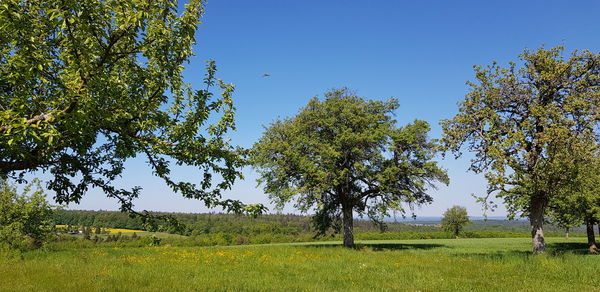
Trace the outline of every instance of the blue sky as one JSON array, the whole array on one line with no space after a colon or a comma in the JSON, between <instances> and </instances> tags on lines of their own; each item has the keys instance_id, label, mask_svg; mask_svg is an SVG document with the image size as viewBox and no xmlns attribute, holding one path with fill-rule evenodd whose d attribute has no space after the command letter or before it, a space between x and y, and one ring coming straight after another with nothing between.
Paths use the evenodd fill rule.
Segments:
<instances>
[{"instance_id":1,"label":"blue sky","mask_svg":"<svg viewBox=\"0 0 600 292\"><path fill-rule=\"evenodd\" d=\"M568 49L586 49L596 52L600 49L597 16L600 6L598 1L341 1L334 0L308 1L243 1L211 0L206 6L206 13L197 35L196 55L187 67L185 75L188 82L199 85L204 73L204 61L211 58L217 61L219 78L236 85L237 131L230 134L234 144L249 148L261 135L264 127L276 118L294 115L312 97L321 95L330 88L346 86L357 91L359 95L372 99L398 98L401 106L395 114L400 126L417 118L429 121L432 127L431 138L440 138L439 120L453 117L468 88L464 82L473 79L473 64L487 65L496 59L501 65L513 60L525 49L563 45ZM486 185L483 177L467 172L468 158L455 160L450 156L440 162L449 172L451 184L432 191L434 204L414 210L418 216L438 216L447 208L455 204L467 207L470 215L479 215L483 212L470 194L484 194ZM136 203L137 209L186 212L204 212L209 211L198 201L183 199L154 178L140 158L128 162L128 168L118 186L143 186L142 196ZM247 167L244 171L246 179L237 183L225 196L251 203L268 203L267 196L255 185L256 173ZM93 190L73 209L117 209L117 202L107 199L98 191ZM201 176L192 169L183 168L175 172L178 178L197 181ZM506 212L501 208L492 216L502 216ZM293 207L288 207L283 211L294 212ZM265 73L271 74L266 78L259 77Z\"/></svg>"}]
</instances>

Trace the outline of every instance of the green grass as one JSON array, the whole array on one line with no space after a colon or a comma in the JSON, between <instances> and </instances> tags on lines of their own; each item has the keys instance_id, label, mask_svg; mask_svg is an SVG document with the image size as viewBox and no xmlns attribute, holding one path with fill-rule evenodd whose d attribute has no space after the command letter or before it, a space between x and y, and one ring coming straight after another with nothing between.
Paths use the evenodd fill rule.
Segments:
<instances>
[{"instance_id":1,"label":"green grass","mask_svg":"<svg viewBox=\"0 0 600 292\"><path fill-rule=\"evenodd\" d=\"M39 251L25 253L20 257L5 256L0 263L0 291L204 291L208 290L229 291L462 291L600 291L600 256L585 255L585 239L548 238L549 252L540 256L529 255L530 240L525 238L450 239L363 241L356 250L347 249L331 242L215 247L177 247L169 246L134 248L101 247L62 250L49 252Z\"/></svg>"}]
</instances>

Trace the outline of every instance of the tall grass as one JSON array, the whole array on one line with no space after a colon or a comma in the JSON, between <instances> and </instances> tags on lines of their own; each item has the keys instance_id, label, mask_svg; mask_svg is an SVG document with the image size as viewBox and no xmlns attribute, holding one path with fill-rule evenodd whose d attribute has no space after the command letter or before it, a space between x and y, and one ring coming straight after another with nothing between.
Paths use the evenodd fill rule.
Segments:
<instances>
[{"instance_id":1,"label":"tall grass","mask_svg":"<svg viewBox=\"0 0 600 292\"><path fill-rule=\"evenodd\" d=\"M500 239L451 239L364 241L354 250L342 248L337 242L217 247L178 247L170 246L129 248L104 246L82 249L74 248L51 252L40 251L28 252L19 257L4 255L0 265L0 291L177 291L385 291L599 291L600 283L597 273L600 266L600 256L585 255L585 242L581 238L567 240L549 237L549 253L541 256L530 256L530 240L526 238L504 238Z\"/></svg>"}]
</instances>

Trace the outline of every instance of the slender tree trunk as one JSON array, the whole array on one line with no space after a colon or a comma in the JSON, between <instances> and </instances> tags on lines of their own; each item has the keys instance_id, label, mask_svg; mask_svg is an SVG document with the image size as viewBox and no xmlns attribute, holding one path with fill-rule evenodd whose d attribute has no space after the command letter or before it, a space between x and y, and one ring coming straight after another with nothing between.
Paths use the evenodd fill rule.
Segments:
<instances>
[{"instance_id":1,"label":"slender tree trunk","mask_svg":"<svg viewBox=\"0 0 600 292\"><path fill-rule=\"evenodd\" d=\"M565 236L566 239L569 239L569 227L566 227L566 231Z\"/></svg>"},{"instance_id":2,"label":"slender tree trunk","mask_svg":"<svg viewBox=\"0 0 600 292\"><path fill-rule=\"evenodd\" d=\"M352 207L343 205L342 207L343 219L343 232L344 238L343 245L347 247L354 247L353 221L353 216Z\"/></svg>"},{"instance_id":3,"label":"slender tree trunk","mask_svg":"<svg viewBox=\"0 0 600 292\"><path fill-rule=\"evenodd\" d=\"M597 254L598 253L598 249L596 244L594 230L594 223L593 219L589 218L587 218L586 223L586 228L588 240L588 244L589 252L593 254Z\"/></svg>"},{"instance_id":4,"label":"slender tree trunk","mask_svg":"<svg viewBox=\"0 0 600 292\"><path fill-rule=\"evenodd\" d=\"M535 254L539 253L543 253L545 249L545 241L543 231L543 219L545 203L544 200L537 198L532 198L530 208L530 221L532 238L533 252Z\"/></svg>"}]
</instances>

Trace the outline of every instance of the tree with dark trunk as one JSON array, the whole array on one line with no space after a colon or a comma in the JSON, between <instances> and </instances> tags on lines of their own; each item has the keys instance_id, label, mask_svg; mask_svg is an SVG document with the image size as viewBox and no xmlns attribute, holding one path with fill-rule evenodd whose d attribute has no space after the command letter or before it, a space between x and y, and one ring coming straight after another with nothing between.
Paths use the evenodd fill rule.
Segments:
<instances>
[{"instance_id":1,"label":"tree with dark trunk","mask_svg":"<svg viewBox=\"0 0 600 292\"><path fill-rule=\"evenodd\" d=\"M396 127L391 115L398 107L397 100L381 101L364 100L345 88L326 93L323 101L315 98L293 118L275 121L266 129L262 137L253 147L250 152L251 161L260 175L259 181L274 202L280 207L297 197L296 207L305 212L314 210L313 223L319 235L324 235L330 230L337 232L343 229L345 246L354 246L353 225L353 215L367 216L381 226L389 211L405 211L401 203L406 203L410 207L431 202L432 198L426 192L428 188L433 188L437 182L448 183L448 177L433 159L436 153L436 145L426 137L430 127L426 122L417 120L403 127Z\"/></svg>"},{"instance_id":2,"label":"tree with dark trunk","mask_svg":"<svg viewBox=\"0 0 600 292\"><path fill-rule=\"evenodd\" d=\"M459 113L451 119L442 122L444 133L442 140L443 148L454 152L457 158L462 155L462 149L475 153L469 169L477 173L484 173L489 185L487 193L480 198L486 209L496 207L489 199L494 195L503 200L511 216L530 216L533 251L539 253L544 251L545 243L543 232L544 217L551 200L564 185L572 185L570 173L570 166L579 164L578 157L569 155L570 151L582 146L581 141L593 141L597 136L592 132L599 127L600 103L600 55L587 51L575 52L568 58L563 58L563 47L548 49L541 48L535 51L525 51L520 57L523 65L519 68L512 61L506 69L494 63L487 67L475 66L476 81L468 84L472 87L460 106Z\"/></svg>"},{"instance_id":3,"label":"tree with dark trunk","mask_svg":"<svg viewBox=\"0 0 600 292\"><path fill-rule=\"evenodd\" d=\"M346 246L350 247L354 245L353 219L353 212L352 207L348 206L342 206L343 220L342 218L343 230L343 245Z\"/></svg>"},{"instance_id":4,"label":"tree with dark trunk","mask_svg":"<svg viewBox=\"0 0 600 292\"><path fill-rule=\"evenodd\" d=\"M594 231L594 227L595 223L593 218L587 218L586 223L586 230L588 242L588 248L590 253L594 254L598 254L598 248L596 243Z\"/></svg>"}]
</instances>

